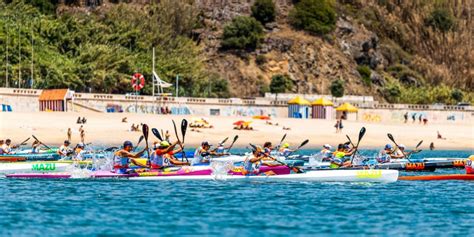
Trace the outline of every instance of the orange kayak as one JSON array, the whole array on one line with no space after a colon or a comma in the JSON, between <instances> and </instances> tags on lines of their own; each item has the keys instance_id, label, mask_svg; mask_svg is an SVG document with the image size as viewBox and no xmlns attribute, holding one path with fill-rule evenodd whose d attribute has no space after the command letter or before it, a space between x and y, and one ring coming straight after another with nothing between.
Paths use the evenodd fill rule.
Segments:
<instances>
[{"instance_id":1,"label":"orange kayak","mask_svg":"<svg viewBox=\"0 0 474 237\"><path fill-rule=\"evenodd\" d=\"M419 176L401 176L400 175L399 180L418 181L426 181L445 180L474 180L474 174L450 174L448 175L439 175Z\"/></svg>"},{"instance_id":2,"label":"orange kayak","mask_svg":"<svg viewBox=\"0 0 474 237\"><path fill-rule=\"evenodd\" d=\"M0 162L11 162L26 161L26 157L14 156L3 156L1 157L0 158Z\"/></svg>"}]
</instances>

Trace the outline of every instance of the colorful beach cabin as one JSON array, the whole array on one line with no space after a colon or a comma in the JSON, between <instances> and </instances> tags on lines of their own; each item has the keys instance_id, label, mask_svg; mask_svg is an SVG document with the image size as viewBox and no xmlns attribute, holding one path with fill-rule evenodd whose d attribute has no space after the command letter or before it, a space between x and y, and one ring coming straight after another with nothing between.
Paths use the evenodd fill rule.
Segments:
<instances>
[{"instance_id":1,"label":"colorful beach cabin","mask_svg":"<svg viewBox=\"0 0 474 237\"><path fill-rule=\"evenodd\" d=\"M332 119L333 117L334 111L333 102L324 98L321 98L316 100L311 103L312 109L312 118L317 119Z\"/></svg>"},{"instance_id":2,"label":"colorful beach cabin","mask_svg":"<svg viewBox=\"0 0 474 237\"><path fill-rule=\"evenodd\" d=\"M289 101L288 102L288 117L291 118L305 118L305 119L309 118L310 108L311 105L310 102L299 96L298 96L293 99Z\"/></svg>"},{"instance_id":3,"label":"colorful beach cabin","mask_svg":"<svg viewBox=\"0 0 474 237\"><path fill-rule=\"evenodd\" d=\"M358 108L346 102L347 103L344 103L338 107L336 109L336 117L337 119L341 118L347 120L357 120L357 118Z\"/></svg>"},{"instance_id":4,"label":"colorful beach cabin","mask_svg":"<svg viewBox=\"0 0 474 237\"><path fill-rule=\"evenodd\" d=\"M69 90L70 89L51 89L49 90L43 90L40 96L39 97L39 110L42 111L57 111L66 112L67 110L67 102L68 100L72 100L74 92Z\"/></svg>"}]
</instances>

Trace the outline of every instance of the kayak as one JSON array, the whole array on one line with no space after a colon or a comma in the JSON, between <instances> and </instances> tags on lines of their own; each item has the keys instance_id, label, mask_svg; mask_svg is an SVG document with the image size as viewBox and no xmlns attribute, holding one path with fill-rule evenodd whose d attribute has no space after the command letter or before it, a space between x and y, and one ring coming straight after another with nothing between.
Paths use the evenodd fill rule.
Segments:
<instances>
[{"instance_id":1,"label":"kayak","mask_svg":"<svg viewBox=\"0 0 474 237\"><path fill-rule=\"evenodd\" d=\"M152 181L167 180L252 180L285 181L300 181L323 182L377 182L388 183L397 181L399 172L395 170L328 170L310 171L298 174L299 173L275 175L252 175L248 176L244 175L216 175L212 174L210 169L199 169L187 167L174 171L157 171L128 174L118 174L107 171L95 171L89 178L122 178L132 180ZM67 173L20 173L6 175L7 178L36 179L67 179L72 178L72 175Z\"/></svg>"},{"instance_id":2,"label":"kayak","mask_svg":"<svg viewBox=\"0 0 474 237\"><path fill-rule=\"evenodd\" d=\"M26 161L26 158L25 157L5 156L0 156L0 162L13 162Z\"/></svg>"},{"instance_id":3,"label":"kayak","mask_svg":"<svg viewBox=\"0 0 474 237\"><path fill-rule=\"evenodd\" d=\"M474 174L449 174L447 175L439 175L419 176L403 176L399 177L399 180L414 181L427 181L446 180L474 180Z\"/></svg>"},{"instance_id":4,"label":"kayak","mask_svg":"<svg viewBox=\"0 0 474 237\"><path fill-rule=\"evenodd\" d=\"M20 159L26 160L29 161L52 161L59 160L60 158L59 154L55 153L17 153L13 154L10 154L0 155L0 158L13 159L16 157Z\"/></svg>"},{"instance_id":5,"label":"kayak","mask_svg":"<svg viewBox=\"0 0 474 237\"><path fill-rule=\"evenodd\" d=\"M20 172L59 172L64 171L70 166L74 164L79 164L85 166L92 163L89 161L73 162L75 161L34 161L32 162L20 162L4 163L0 163L0 174L8 174Z\"/></svg>"}]
</instances>

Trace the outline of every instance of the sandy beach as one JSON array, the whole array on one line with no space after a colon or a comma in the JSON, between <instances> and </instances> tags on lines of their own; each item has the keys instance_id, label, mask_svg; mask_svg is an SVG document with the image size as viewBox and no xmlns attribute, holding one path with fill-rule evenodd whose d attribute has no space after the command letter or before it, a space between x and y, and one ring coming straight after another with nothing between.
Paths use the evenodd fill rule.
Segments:
<instances>
[{"instance_id":1,"label":"sandy beach","mask_svg":"<svg viewBox=\"0 0 474 237\"><path fill-rule=\"evenodd\" d=\"M318 148L323 144L328 143L334 146L339 143L347 141L346 134L356 141L361 127L365 126L367 130L366 134L361 143L362 148L380 148L385 144L390 142L386 134L391 132L398 143L406 145L409 149L423 139L422 149L429 149L429 144L433 141L436 149L451 149L474 150L474 127L473 123L453 124L433 124L423 125L416 123L396 123L392 124L378 123L365 123L354 121L344 121L344 127L342 133L336 133L334 127L335 121L310 119L306 120L283 118L273 118L270 122L279 124L278 126L266 124L263 120L253 120L247 117L207 117L214 128L210 129L199 129L199 132L188 130L186 137L186 145L194 147L204 140L214 144L229 136L231 141L234 135L239 135L239 139L236 144L237 147L245 147L250 143L261 144L267 140L277 144L282 136L287 132L287 140L291 145L296 146L306 139L311 140L305 148ZM75 124L78 116L87 117L87 122L84 126L85 132L85 142L100 146L119 145L125 140L137 141L142 132L131 132L130 128L133 123L147 123L152 128L167 130L172 134L171 139L175 138L172 122L173 118L179 127L181 119L185 118L191 121L192 116L155 115L147 114L106 113L85 113L39 112L35 113L0 113L0 134L1 139L11 138L14 143L18 143L30 136L34 135L47 145L60 145L67 137L67 129L72 128L72 140L73 144L80 141L79 124ZM232 123L238 120L252 120L253 131L234 130ZM437 139L437 130L447 139L445 140ZM128 123L122 123L122 117L127 117ZM150 132L150 141L157 140ZM283 126L292 128L288 131L283 130Z\"/></svg>"}]
</instances>

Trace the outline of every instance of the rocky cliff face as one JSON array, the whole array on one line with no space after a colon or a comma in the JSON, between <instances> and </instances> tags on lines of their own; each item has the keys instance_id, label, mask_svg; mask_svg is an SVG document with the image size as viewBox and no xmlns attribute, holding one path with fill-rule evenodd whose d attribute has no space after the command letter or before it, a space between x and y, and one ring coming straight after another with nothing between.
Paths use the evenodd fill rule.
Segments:
<instances>
[{"instance_id":1,"label":"rocky cliff face","mask_svg":"<svg viewBox=\"0 0 474 237\"><path fill-rule=\"evenodd\" d=\"M250 15L253 0L196 0L192 3L201 11L201 20L203 27L194 32L198 43L202 45L208 70L216 72L230 82L231 92L234 96L245 97L258 96L270 82L270 78L276 74L288 74L295 84L293 92L329 94L329 84L337 78L345 81L346 94L371 94L380 100L384 100L383 91L387 83L394 80L404 85L418 87L422 84L436 85L441 83L470 91L474 89L474 71L471 67L474 63L473 39L472 0L456 0L452 3L446 3L444 7L452 9L457 20L458 27L457 31L443 34L427 29L422 22L434 5L423 1L409 1L341 0L337 1L338 20L336 30L323 37L318 37L296 30L289 26L287 16L293 5L293 0L274 0L278 12L276 22L265 25L265 38L261 46L254 52L222 51L220 47L222 32L225 24L238 15ZM367 65L371 68L370 85L364 84L357 69L357 65ZM397 75L390 71L390 67L399 64L417 72ZM139 4L151 4L153 0L128 1ZM92 1L106 6L111 1ZM78 1L79 5L90 4L89 1Z\"/></svg>"}]
</instances>

